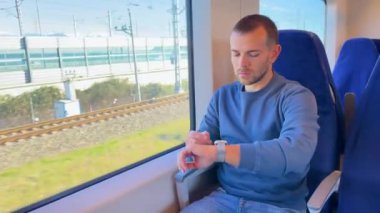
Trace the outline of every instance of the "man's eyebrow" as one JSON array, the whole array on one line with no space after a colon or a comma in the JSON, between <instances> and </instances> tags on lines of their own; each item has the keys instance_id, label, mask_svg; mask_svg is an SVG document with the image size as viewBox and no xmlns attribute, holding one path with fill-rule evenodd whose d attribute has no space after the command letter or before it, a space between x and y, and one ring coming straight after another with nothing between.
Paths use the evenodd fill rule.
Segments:
<instances>
[{"instance_id":1,"label":"man's eyebrow","mask_svg":"<svg viewBox=\"0 0 380 213\"><path fill-rule=\"evenodd\" d=\"M262 51L255 49L253 50L248 50L247 53L259 53ZM237 50L233 49L230 51L235 52L240 52Z\"/></svg>"},{"instance_id":2,"label":"man's eyebrow","mask_svg":"<svg viewBox=\"0 0 380 213\"><path fill-rule=\"evenodd\" d=\"M258 50L251 50L247 51L247 53L260 53L262 51Z\"/></svg>"}]
</instances>

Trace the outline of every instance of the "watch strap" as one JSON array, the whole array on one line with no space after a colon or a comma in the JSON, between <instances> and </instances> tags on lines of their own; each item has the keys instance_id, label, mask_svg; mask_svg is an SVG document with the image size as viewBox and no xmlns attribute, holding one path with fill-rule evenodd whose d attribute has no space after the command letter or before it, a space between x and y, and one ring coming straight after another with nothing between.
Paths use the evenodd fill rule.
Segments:
<instances>
[{"instance_id":1,"label":"watch strap","mask_svg":"<svg viewBox=\"0 0 380 213\"><path fill-rule=\"evenodd\" d=\"M223 140L217 140L213 143L216 145L217 149L217 157L216 162L223 162L221 163L225 162L225 156L226 154L225 147L227 143L227 141Z\"/></svg>"}]
</instances>

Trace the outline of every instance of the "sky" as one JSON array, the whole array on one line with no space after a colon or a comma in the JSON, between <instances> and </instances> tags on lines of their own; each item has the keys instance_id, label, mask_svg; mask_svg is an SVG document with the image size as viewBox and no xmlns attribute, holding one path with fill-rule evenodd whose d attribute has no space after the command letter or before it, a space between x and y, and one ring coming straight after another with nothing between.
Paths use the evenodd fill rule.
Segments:
<instances>
[{"instance_id":1,"label":"sky","mask_svg":"<svg viewBox=\"0 0 380 213\"><path fill-rule=\"evenodd\" d=\"M172 0L137 0L133 1L123 0L37 0L39 9L41 28L42 34L55 33L63 33L67 35L74 35L73 15L75 17L78 35L108 35L108 19L107 14L110 10L112 19L112 27L120 26L129 22L127 10L130 4L132 19L132 23L138 36L166 37L170 35L171 30L172 12L171 14ZM19 30L14 0L0 0L0 34L18 34ZM23 24L24 33L38 33L37 14L36 0L22 0L21 9ZM180 30L184 31L186 23L185 20L186 15L184 9L178 18L180 19L179 26ZM178 0L179 4L179 10L183 9L185 4L184 0ZM122 35L122 32L117 33Z\"/></svg>"},{"instance_id":2,"label":"sky","mask_svg":"<svg viewBox=\"0 0 380 213\"><path fill-rule=\"evenodd\" d=\"M323 0L260 0L260 13L269 16L276 24L279 29L302 29L314 32L319 36L322 41L324 40L325 28L325 4Z\"/></svg>"},{"instance_id":3,"label":"sky","mask_svg":"<svg viewBox=\"0 0 380 213\"><path fill-rule=\"evenodd\" d=\"M131 10L132 18L132 22L136 35L142 37L171 37L172 23L172 16L171 12L172 0L20 0L24 32L28 34L37 34L38 32L36 1L38 4L42 34L46 34L61 33L69 36L74 34L74 26L73 15L75 20L77 28L77 32L79 36L108 36L108 24L107 11L111 11L112 27L124 25L129 21L127 12L128 6ZM273 19L280 29L305 29L317 33L323 41L324 34L325 16L324 2L321 0L260 0L260 13L268 16ZM19 31L18 22L16 17L15 0L0 0L0 35L18 35ZM185 0L178 0L179 4L179 10L183 12L179 16L179 24L180 34L186 36L186 16L184 8ZM122 32L114 32L114 35L122 35Z\"/></svg>"}]
</instances>

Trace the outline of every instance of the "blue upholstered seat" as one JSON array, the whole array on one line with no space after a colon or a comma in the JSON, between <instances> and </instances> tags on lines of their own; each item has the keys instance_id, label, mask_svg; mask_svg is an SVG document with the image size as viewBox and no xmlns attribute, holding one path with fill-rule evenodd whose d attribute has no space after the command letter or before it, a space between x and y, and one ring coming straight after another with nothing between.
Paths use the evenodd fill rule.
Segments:
<instances>
[{"instance_id":1,"label":"blue upholstered seat","mask_svg":"<svg viewBox=\"0 0 380 213\"><path fill-rule=\"evenodd\" d=\"M372 39L376 46L379 53L380 53L380 39Z\"/></svg>"},{"instance_id":2,"label":"blue upholstered seat","mask_svg":"<svg viewBox=\"0 0 380 213\"><path fill-rule=\"evenodd\" d=\"M333 171L338 169L339 163L339 156L343 138L343 124L341 107L339 100L335 100L336 92L334 84L323 45L319 39L314 33L297 30L280 30L279 35L280 43L282 47L282 51L273 68L279 73L289 79L298 81L304 86L310 89L314 94L317 100L318 108L320 131L319 131L317 148L311 162L311 166L308 178L308 183L309 191L312 192L325 177Z\"/></svg>"},{"instance_id":3,"label":"blue upholstered seat","mask_svg":"<svg viewBox=\"0 0 380 213\"><path fill-rule=\"evenodd\" d=\"M373 68L379 55L380 45L380 41L367 38L354 38L346 41L343 46L341 50L333 72L333 76L339 95L342 104L344 104L344 97L345 93L351 92L355 94L356 100L356 106L360 102L363 91L366 85Z\"/></svg>"},{"instance_id":4,"label":"blue upholstered seat","mask_svg":"<svg viewBox=\"0 0 380 213\"><path fill-rule=\"evenodd\" d=\"M380 94L380 57L376 63L373 70L356 111L356 115L351 126L346 145L344 162L339 189L339 212L364 212L369 213L376 212L380 212L380 206L379 202L380 196L380 172L379 168L380 156Z\"/></svg>"}]
</instances>

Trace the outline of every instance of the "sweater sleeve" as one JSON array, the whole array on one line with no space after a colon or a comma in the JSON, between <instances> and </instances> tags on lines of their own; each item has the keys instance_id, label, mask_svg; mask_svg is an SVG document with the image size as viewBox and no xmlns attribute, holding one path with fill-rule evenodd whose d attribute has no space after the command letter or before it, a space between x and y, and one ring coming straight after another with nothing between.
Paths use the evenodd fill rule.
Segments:
<instances>
[{"instance_id":1,"label":"sweater sleeve","mask_svg":"<svg viewBox=\"0 0 380 213\"><path fill-rule=\"evenodd\" d=\"M307 88L296 87L297 89L290 92L284 97L281 107L284 119L279 138L263 141L256 141L252 143L244 143L240 144L240 161L239 168L247 169L260 174L274 177L278 177L286 175L290 173L301 174L306 173L309 168L309 164L315 150L317 142L319 126L317 121L318 119L317 104L314 96Z\"/></svg>"},{"instance_id":2,"label":"sweater sleeve","mask_svg":"<svg viewBox=\"0 0 380 213\"><path fill-rule=\"evenodd\" d=\"M217 100L219 92L216 92L212 98L209 104L206 112L205 115L202 120L198 131L205 131L209 132L211 140L211 141L220 140L219 121L217 104Z\"/></svg>"}]
</instances>

